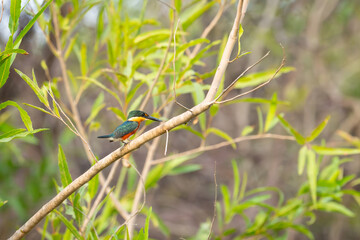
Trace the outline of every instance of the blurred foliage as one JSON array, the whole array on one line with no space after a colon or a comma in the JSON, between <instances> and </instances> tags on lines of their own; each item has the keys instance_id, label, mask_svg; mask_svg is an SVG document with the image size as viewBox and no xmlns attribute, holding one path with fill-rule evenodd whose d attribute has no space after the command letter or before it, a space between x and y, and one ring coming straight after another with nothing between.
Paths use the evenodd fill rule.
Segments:
<instances>
[{"instance_id":1,"label":"blurred foliage","mask_svg":"<svg viewBox=\"0 0 360 240\"><path fill-rule=\"evenodd\" d=\"M201 21L218 9L220 2L216 0L172 1L173 9L163 6L166 13L158 12L159 16L148 17L148 10L153 3L144 0L142 8L131 9L126 1L46 1L20 32L19 22L21 12L20 1L12 0L10 5L9 24L10 35L4 51L0 51L0 87L7 88L6 82L16 55L28 52L19 48L22 39L34 24L42 30L47 46L56 60L42 59L40 65L43 73L19 68L14 70L28 87L32 102L21 104L22 100L7 100L0 103L0 148L1 156L0 179L0 215L15 212L18 218L15 225L19 225L32 214L37 207L55 191L59 192L76 178L75 159L95 161L87 154L92 134L110 130L126 119L127 112L136 109L151 108L154 116L164 118L168 107L173 115L185 110L174 107L173 85L179 99L192 106L200 103L204 98L216 69L214 63L219 63L227 40L227 30L213 37L201 37L196 29L204 30ZM264 93L212 106L208 113L200 114L189 124L176 127L173 132L179 136L177 144L181 145L182 132L187 132L186 149L193 148L197 151L173 150L181 152L153 162L145 179L139 177L137 170L142 163L135 161L136 154L129 157L132 168L122 167L116 176L111 191L127 214L132 212L136 189L143 185L147 194L159 189L163 179L196 174L207 167L195 161L197 157L216 146L210 144L215 138L224 145L230 145L236 155L245 154L236 142L273 136L273 142L282 139L292 140L287 161L297 159L298 180L290 195L280 187L249 185L250 178L255 178L257 168L239 172L242 162L233 160L231 166L234 182L220 185L221 199L216 200L214 222L206 221L197 226L197 233L181 232L191 239L244 239L252 238L288 239L291 229L311 240L316 236L311 227L318 219L318 212L340 213L347 217L354 217L355 212L344 199L348 194L360 205L360 194L356 188L360 181L357 175L346 172L345 167L355 161L347 156L360 154L359 138L345 131L337 132L342 141L335 144L324 134L330 123L330 115L305 125L307 131L299 130L299 120L293 123L290 111L306 105L305 101L315 89L315 82L310 78L296 86L286 85L283 90L280 83L271 84L276 88L269 97ZM100 176L96 176L72 195L61 205L47 216L43 225L37 232L44 239L123 239L130 234L124 214L116 207L113 199L103 191ZM356 10L355 4L344 0L335 11L336 16L328 21L321 37L312 35L311 29L303 18L294 1L281 2L280 11L293 13L289 22L284 16L283 28L292 42L304 40L316 56L325 55L326 61L316 69L323 73L316 79L326 91L327 64L331 65L349 56L335 57L334 47L327 53L319 43L326 39L332 39L325 44L347 48L337 36L345 34L346 29L332 27L332 21L348 24ZM160 212L147 203L143 206L135 206L139 210L133 239L151 239L152 229L159 232L158 238L172 238L177 234ZM241 32L233 64L257 54L242 53L243 39L257 29L262 38L244 40L247 45L260 40L280 58L280 48L272 33L247 24ZM258 70L240 78L231 90L235 92L267 82L277 70L271 62L265 70ZM289 61L299 57L300 67L282 67L276 77L305 73L303 69L312 65L312 58L305 51L303 57L288 55ZM348 66L349 72L341 86L345 95L357 97L358 87L354 82L359 71L356 67ZM250 113L238 109L238 103L250 104L256 123L240 124L239 112L250 117ZM249 18L262 14L265 2L254 1ZM227 10L233 14L234 1L223 1ZM232 112L222 119L222 126L215 123L229 107ZM308 27L308 39L294 39ZM219 95L228 83L224 78L218 90ZM259 151L271 155L276 150L263 148ZM316 108L308 108L304 114L315 115ZM287 171L296 177L296 169L289 165ZM313 24L320 20L311 13L309 17ZM58 125L40 119L57 119ZM85 19L90 16L94 24L89 26ZM50 127L33 129L37 126L50 125ZM225 131L226 127L233 124L231 131ZM30 115L34 109L39 116ZM24 124L26 128L19 128L18 124ZM226 93L221 100L228 99ZM278 135L286 131L289 135ZM192 192L190 184L187 189Z\"/></svg>"}]
</instances>

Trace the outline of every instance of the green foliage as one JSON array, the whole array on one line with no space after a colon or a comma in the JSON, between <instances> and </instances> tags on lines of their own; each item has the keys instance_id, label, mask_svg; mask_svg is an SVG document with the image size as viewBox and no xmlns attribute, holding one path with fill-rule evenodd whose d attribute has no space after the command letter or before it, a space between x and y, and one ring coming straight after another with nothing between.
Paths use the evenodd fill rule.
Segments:
<instances>
[{"instance_id":1,"label":"green foliage","mask_svg":"<svg viewBox=\"0 0 360 240\"><path fill-rule=\"evenodd\" d=\"M22 39L35 23L52 1L52 0L47 1L44 5L38 12L20 32L14 42L13 40L19 25L19 20L21 9L21 0L12 0L11 3L10 8L9 29L11 34L9 38L4 52L0 52L0 88L5 84L8 78L10 72L10 68L15 59L17 53L23 54L27 54L26 51L18 49Z\"/></svg>"},{"instance_id":2,"label":"green foliage","mask_svg":"<svg viewBox=\"0 0 360 240\"><path fill-rule=\"evenodd\" d=\"M21 9L19 0L11 0L9 27L11 34L4 51L0 53L0 87L4 86L16 54L27 54L19 46L23 37L37 21L48 39L56 43L50 50L60 63L61 76L52 77L46 62L42 61L41 66L49 78L48 82L35 76L35 70L30 77L22 70L15 70L33 92L39 102L26 105L59 120L65 128L58 136L52 131L45 132L41 143L33 134L47 129L43 128L33 129L42 121L32 120L21 104L11 100L0 103L0 142L7 145L0 145L3 160L0 170L0 181L8 187L0 188L0 205L2 209L12 208L22 218L29 216L34 203L41 202L48 192L55 189L59 192L73 181L70 171L77 159L84 159L86 154L77 148L74 154L69 147L79 135L79 124L83 127L81 140L86 151L92 136L101 126L103 130L112 130L119 121L125 121L128 112L133 109L153 107L154 116L160 116L160 112L174 103L173 88L179 98L189 99L188 104L195 105L201 103L210 87L208 80L215 74L216 68L208 70L208 57L219 63L227 41L227 36L211 41L205 38L185 39L202 16L214 9L219 1L193 1L188 5L182 1L174 0L175 11L170 9L170 18L180 15L181 25L176 32L166 26L166 21L146 18L147 2L146 0L138 17L131 16L122 1L66 1L72 8L67 14L60 14L64 1L54 1L50 20L40 16L52 1L47 1L14 40ZM360 194L353 187L360 183L360 179L344 173L343 165L353 160L341 157L360 153L360 140L344 132L339 135L354 147L338 147L326 144L325 140L317 143L331 117L327 117L306 137L286 120L282 112L290 103L281 99L282 94L274 92L271 97L238 99L224 104L211 106L208 113L202 113L189 123L172 129L175 136L179 131L191 133L199 148L183 154L165 156L173 159L152 164L143 182L135 169L137 165L132 154L129 160L134 167L128 169L123 166L112 188L105 191L102 186L100 176L96 176L74 193L47 217L40 233L43 239L123 239L130 234L124 220L132 210L137 187L144 185L146 193L155 189L164 178L198 172L205 167L191 161L206 151L208 137L212 135L225 146L230 145L235 151L238 132L226 132L216 125L216 120L237 119L231 115L223 116L222 108L229 105L247 103L256 104L257 124L240 127L240 141L276 135L280 125L289 133L288 140L292 136L300 146L297 169L300 186L295 186L295 193L285 199L284 194L279 188L266 186L250 189L248 181L252 174L240 173L241 166L233 159L231 166L233 173L233 185L220 185L221 199L215 203L217 218L211 236L215 239L236 239L253 238L286 239L291 228L309 239L315 239L309 227L316 219L318 211L342 214L349 217L355 216L355 212L344 204L343 197L347 195L352 196L360 205ZM151 228L156 228L167 238L172 238L174 234L166 221L147 203L136 214L144 216L144 224L140 221L135 224L140 228L133 233L133 239L150 239ZM256 86L273 78L276 68L245 75L232 87L236 90ZM35 164L22 152L23 146L37 145L45 156ZM207 219L190 239L206 239L212 225ZM83 23L85 13L97 9L98 13L94 29L87 28ZM11 176L24 169L29 172L30 180L23 183L25 192ZM12 112L8 105L16 108L26 129L14 127L10 118ZM234 59L242 58L240 39L244 31L241 25L239 30L238 51ZM276 77L294 70L294 67L283 67ZM16 197L10 194L10 186L16 186ZM224 89L224 78L218 89L217 95ZM53 160L58 145L57 160L57 169ZM78 108L81 116L74 115L73 108ZM201 45L200 50L192 55L197 45ZM123 212L114 203L114 195L120 206ZM144 100L150 94L149 103ZM174 59L175 69L171 67ZM239 218L244 224L239 225ZM176 23L176 18L170 22Z\"/></svg>"}]
</instances>

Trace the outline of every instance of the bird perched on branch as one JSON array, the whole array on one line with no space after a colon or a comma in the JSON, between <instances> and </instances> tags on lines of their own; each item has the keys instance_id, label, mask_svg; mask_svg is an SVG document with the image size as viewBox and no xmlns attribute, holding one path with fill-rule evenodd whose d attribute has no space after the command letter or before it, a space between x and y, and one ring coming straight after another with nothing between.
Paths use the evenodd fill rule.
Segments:
<instances>
[{"instance_id":1,"label":"bird perched on branch","mask_svg":"<svg viewBox=\"0 0 360 240\"><path fill-rule=\"evenodd\" d=\"M122 141L125 145L129 142L128 138L134 134L136 133L136 132L139 128L141 122L145 120L151 120L161 122L161 120L151 116L148 114L142 111L138 110L134 110L129 113L127 120L116 128L113 133L112 133L108 135L98 136L98 138L106 138L110 139L110 142L118 141Z\"/></svg>"}]
</instances>

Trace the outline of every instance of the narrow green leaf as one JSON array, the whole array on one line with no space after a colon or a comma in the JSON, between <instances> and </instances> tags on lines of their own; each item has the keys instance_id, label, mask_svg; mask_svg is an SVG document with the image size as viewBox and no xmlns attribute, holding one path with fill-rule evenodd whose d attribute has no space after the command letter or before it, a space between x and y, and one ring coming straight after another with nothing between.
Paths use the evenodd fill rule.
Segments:
<instances>
[{"instance_id":1,"label":"narrow green leaf","mask_svg":"<svg viewBox=\"0 0 360 240\"><path fill-rule=\"evenodd\" d=\"M42 129L37 129L30 131L25 131L25 129L19 130L21 129L18 129L12 130L8 132L1 135L0 138L0 142L8 142L12 140L12 139L21 138L28 136L28 135L36 133L42 131L49 130L46 128L40 128Z\"/></svg>"},{"instance_id":2,"label":"narrow green leaf","mask_svg":"<svg viewBox=\"0 0 360 240\"><path fill-rule=\"evenodd\" d=\"M245 126L242 131L241 134L241 136L246 136L253 132L254 130L254 126Z\"/></svg>"},{"instance_id":3,"label":"narrow green leaf","mask_svg":"<svg viewBox=\"0 0 360 240\"><path fill-rule=\"evenodd\" d=\"M152 208L151 206L148 212L147 211L147 215L146 219L144 233L145 231L145 239L148 240L149 238L149 228L150 218L152 214Z\"/></svg>"},{"instance_id":4,"label":"narrow green leaf","mask_svg":"<svg viewBox=\"0 0 360 240\"><path fill-rule=\"evenodd\" d=\"M167 237L171 236L170 235L170 231L169 229L161 218L154 212L152 212L151 215L151 219L150 219L153 225L158 229Z\"/></svg>"},{"instance_id":5,"label":"narrow green leaf","mask_svg":"<svg viewBox=\"0 0 360 240\"><path fill-rule=\"evenodd\" d=\"M265 132L267 132L271 129L270 128L272 125L273 120L276 114L277 104L277 93L275 92L272 97L271 101L267 115L265 122Z\"/></svg>"},{"instance_id":6,"label":"narrow green leaf","mask_svg":"<svg viewBox=\"0 0 360 240\"><path fill-rule=\"evenodd\" d=\"M341 155L345 156L350 155L360 154L360 149L348 148L335 148L320 146L313 145L312 148L317 154L322 155Z\"/></svg>"},{"instance_id":7,"label":"narrow green leaf","mask_svg":"<svg viewBox=\"0 0 360 240\"><path fill-rule=\"evenodd\" d=\"M301 225L295 224L297 225L291 225L290 227L297 231L298 232L303 234L308 238L311 240L314 240L315 239L311 231L307 228Z\"/></svg>"},{"instance_id":8,"label":"narrow green leaf","mask_svg":"<svg viewBox=\"0 0 360 240\"><path fill-rule=\"evenodd\" d=\"M315 152L311 150L307 150L307 173L309 184L312 201L315 206L317 202L317 193L316 195L317 187L317 179L318 171L317 167L316 158Z\"/></svg>"},{"instance_id":9,"label":"narrow green leaf","mask_svg":"<svg viewBox=\"0 0 360 240\"><path fill-rule=\"evenodd\" d=\"M262 227L265 223L266 219L269 217L269 213L263 212L265 211L259 211L254 220L254 222L252 226L246 229L246 232L252 232L257 230Z\"/></svg>"},{"instance_id":10,"label":"narrow green leaf","mask_svg":"<svg viewBox=\"0 0 360 240\"><path fill-rule=\"evenodd\" d=\"M25 35L32 27L35 23L39 17L45 10L50 4L52 1L53 0L48 0L44 5L38 12L28 23L22 30L15 40L14 45L15 45L19 44L22 39Z\"/></svg>"},{"instance_id":11,"label":"narrow green leaf","mask_svg":"<svg viewBox=\"0 0 360 240\"><path fill-rule=\"evenodd\" d=\"M324 121L315 128L310 135L311 136L306 137L305 141L307 142L311 142L312 141L317 137L318 137L323 130L326 126L330 118L330 116L327 116Z\"/></svg>"},{"instance_id":12,"label":"narrow green leaf","mask_svg":"<svg viewBox=\"0 0 360 240\"><path fill-rule=\"evenodd\" d=\"M180 13L182 4L182 0L175 0L175 8L178 14Z\"/></svg>"},{"instance_id":13,"label":"narrow green leaf","mask_svg":"<svg viewBox=\"0 0 360 240\"><path fill-rule=\"evenodd\" d=\"M192 97L194 101L195 105L196 105L202 102L205 97L205 95L201 85L200 84L196 82L192 82L192 85L194 90L192 93ZM199 120L201 129L204 130L205 130L206 126L206 114L203 113L203 114L198 115Z\"/></svg>"},{"instance_id":14,"label":"narrow green leaf","mask_svg":"<svg viewBox=\"0 0 360 240\"><path fill-rule=\"evenodd\" d=\"M318 209L323 210L329 212L338 212L343 214L349 217L353 217L355 216L354 212L353 212L347 208L345 206L335 202L327 202L323 203L323 202L318 204Z\"/></svg>"},{"instance_id":15,"label":"narrow green leaf","mask_svg":"<svg viewBox=\"0 0 360 240\"><path fill-rule=\"evenodd\" d=\"M245 171L243 174L243 178L242 178L240 190L239 195L238 201L239 199L239 201L243 199L244 198L247 185L247 174Z\"/></svg>"},{"instance_id":16,"label":"narrow green leaf","mask_svg":"<svg viewBox=\"0 0 360 240\"><path fill-rule=\"evenodd\" d=\"M4 201L0 199L0 207L1 207L7 203L7 201Z\"/></svg>"},{"instance_id":17,"label":"narrow green leaf","mask_svg":"<svg viewBox=\"0 0 360 240\"><path fill-rule=\"evenodd\" d=\"M300 207L301 207L303 203L301 199L295 199L291 200L290 202L290 200L282 207L276 211L276 216L291 216L291 214L290 213L295 211Z\"/></svg>"},{"instance_id":18,"label":"narrow green leaf","mask_svg":"<svg viewBox=\"0 0 360 240\"><path fill-rule=\"evenodd\" d=\"M74 236L75 238L80 239L84 239L81 235L79 231L75 228L74 224L67 219L62 214L62 213L55 209L53 211L56 213L59 218L71 232Z\"/></svg>"},{"instance_id":19,"label":"narrow green leaf","mask_svg":"<svg viewBox=\"0 0 360 240\"><path fill-rule=\"evenodd\" d=\"M117 94L113 91L108 88L103 84L97 80L93 78L86 77L82 77L79 79L83 79L92 83L106 91L110 94L117 100L120 105L122 105L122 103L118 95L119 94Z\"/></svg>"},{"instance_id":20,"label":"narrow green leaf","mask_svg":"<svg viewBox=\"0 0 360 240\"><path fill-rule=\"evenodd\" d=\"M219 108L219 104L214 104L210 107L209 112L211 116L215 116L217 113L220 107Z\"/></svg>"},{"instance_id":21,"label":"narrow green leaf","mask_svg":"<svg viewBox=\"0 0 360 240\"><path fill-rule=\"evenodd\" d=\"M42 102L45 106L49 107L49 103L48 100L43 94L36 81L35 75L33 80L32 80L26 75L19 70L15 69L15 70L20 76L33 90L37 96L40 102Z\"/></svg>"},{"instance_id":22,"label":"narrow green leaf","mask_svg":"<svg viewBox=\"0 0 360 240\"><path fill-rule=\"evenodd\" d=\"M240 183L240 179L238 166L235 160L232 160L231 163L232 163L233 175L234 182L233 193L233 204L237 204L238 198L239 200Z\"/></svg>"},{"instance_id":23,"label":"narrow green leaf","mask_svg":"<svg viewBox=\"0 0 360 240\"><path fill-rule=\"evenodd\" d=\"M163 175L164 167L164 165L160 164L158 165L157 165L150 170L145 182L145 188L148 189L153 187L156 186L157 182L160 180Z\"/></svg>"},{"instance_id":24,"label":"narrow green leaf","mask_svg":"<svg viewBox=\"0 0 360 240\"><path fill-rule=\"evenodd\" d=\"M174 131L181 130L183 129L192 133L199 137L199 138L204 139L205 139L202 133L198 131L194 130L194 129L187 125L182 125L178 126L171 130Z\"/></svg>"},{"instance_id":25,"label":"narrow green leaf","mask_svg":"<svg viewBox=\"0 0 360 240\"><path fill-rule=\"evenodd\" d=\"M124 121L128 118L126 117L125 113L123 113L120 109L112 107L108 107L110 108L107 108L107 110L110 110L118 116L118 117Z\"/></svg>"},{"instance_id":26,"label":"narrow green leaf","mask_svg":"<svg viewBox=\"0 0 360 240\"><path fill-rule=\"evenodd\" d=\"M83 42L81 46L81 52L80 65L81 73L83 76L87 76L86 75L88 71L87 54L87 46L85 42Z\"/></svg>"},{"instance_id":27,"label":"narrow green leaf","mask_svg":"<svg viewBox=\"0 0 360 240\"><path fill-rule=\"evenodd\" d=\"M7 100L9 101L4 102L0 104L0 110L1 110L7 106L11 105L17 108L20 114L22 120L24 124L28 131L33 131L32 122L29 115L28 114L24 109L20 107L20 105L13 101Z\"/></svg>"},{"instance_id":28,"label":"narrow green leaf","mask_svg":"<svg viewBox=\"0 0 360 240\"><path fill-rule=\"evenodd\" d=\"M187 11L183 12L180 17L182 20L182 28L185 30L193 24L195 20L199 18L201 16L212 7L215 3L215 1L211 1L207 3L206 1L200 1L195 5L190 8L187 9Z\"/></svg>"},{"instance_id":29,"label":"narrow green leaf","mask_svg":"<svg viewBox=\"0 0 360 240\"><path fill-rule=\"evenodd\" d=\"M199 164L189 164L187 165L181 166L174 168L170 171L169 171L167 175L175 176L176 175L184 174L194 172L202 169L202 166Z\"/></svg>"},{"instance_id":30,"label":"narrow green leaf","mask_svg":"<svg viewBox=\"0 0 360 240\"><path fill-rule=\"evenodd\" d=\"M158 37L160 36L164 36L162 37L167 38L170 36L171 32L169 29L157 29L159 30L148 31L138 35L139 36L136 36L134 40L134 44L140 44L143 42L148 41L152 38ZM178 31L177 34L185 34L182 32Z\"/></svg>"},{"instance_id":31,"label":"narrow green leaf","mask_svg":"<svg viewBox=\"0 0 360 240\"><path fill-rule=\"evenodd\" d=\"M290 134L295 137L296 141L301 145L302 145L306 142L305 141L304 137L293 128L281 115L277 115L278 118L283 126L287 131Z\"/></svg>"},{"instance_id":32,"label":"narrow green leaf","mask_svg":"<svg viewBox=\"0 0 360 240\"><path fill-rule=\"evenodd\" d=\"M75 44L77 39L78 39L78 35L77 34L74 36L72 36L70 42L67 47L64 55L64 59L67 60L70 55L73 51L74 47Z\"/></svg>"},{"instance_id":33,"label":"narrow green leaf","mask_svg":"<svg viewBox=\"0 0 360 240\"><path fill-rule=\"evenodd\" d=\"M17 29L19 24L19 20L21 9L21 0L11 0L10 11L9 25L9 29L11 34L14 35Z\"/></svg>"},{"instance_id":34,"label":"narrow green leaf","mask_svg":"<svg viewBox=\"0 0 360 240\"><path fill-rule=\"evenodd\" d=\"M60 144L59 143L58 152L58 162L60 173L61 180L63 187L65 187L69 185L72 181L72 180L68 167L67 161L64 153Z\"/></svg>"},{"instance_id":35,"label":"narrow green leaf","mask_svg":"<svg viewBox=\"0 0 360 240\"><path fill-rule=\"evenodd\" d=\"M40 107L35 106L31 104L25 103L23 103L23 104L38 110L48 114L51 115L53 114L48 111Z\"/></svg>"},{"instance_id":36,"label":"narrow green leaf","mask_svg":"<svg viewBox=\"0 0 360 240\"><path fill-rule=\"evenodd\" d=\"M300 150L298 156L298 175L302 175L302 174L304 170L305 165L307 156L307 147L304 145Z\"/></svg>"},{"instance_id":37,"label":"narrow green leaf","mask_svg":"<svg viewBox=\"0 0 360 240\"><path fill-rule=\"evenodd\" d=\"M26 50L20 49L8 49L10 50L6 50L2 52L0 52L0 60L4 60L5 58L10 57L11 54L19 54L28 55L28 52L24 51Z\"/></svg>"},{"instance_id":38,"label":"narrow green leaf","mask_svg":"<svg viewBox=\"0 0 360 240\"><path fill-rule=\"evenodd\" d=\"M264 132L263 121L263 115L260 107L257 107L256 110L257 110L258 120L258 134L262 134Z\"/></svg>"},{"instance_id":39,"label":"narrow green leaf","mask_svg":"<svg viewBox=\"0 0 360 240\"><path fill-rule=\"evenodd\" d=\"M231 221L231 212L230 214L231 208L230 193L226 185L221 185L220 190L221 188L222 197L223 195L224 208L225 222L228 223Z\"/></svg>"},{"instance_id":40,"label":"narrow green leaf","mask_svg":"<svg viewBox=\"0 0 360 240\"><path fill-rule=\"evenodd\" d=\"M137 90L144 84L141 82L139 83L134 87L130 90L126 96L126 103L129 103L137 92Z\"/></svg>"},{"instance_id":41,"label":"narrow green leaf","mask_svg":"<svg viewBox=\"0 0 360 240\"><path fill-rule=\"evenodd\" d=\"M14 60L16 55L12 53L11 57L6 58L0 61L0 88L5 84L8 78L10 71L10 67ZM13 41L13 37L12 34L9 38L7 43L5 47L5 51L14 49Z\"/></svg>"},{"instance_id":42,"label":"narrow green leaf","mask_svg":"<svg viewBox=\"0 0 360 240\"><path fill-rule=\"evenodd\" d=\"M85 122L86 125L88 125L98 114L105 106L104 101L104 95L102 91L95 100L93 105L89 116Z\"/></svg>"},{"instance_id":43,"label":"narrow green leaf","mask_svg":"<svg viewBox=\"0 0 360 240\"><path fill-rule=\"evenodd\" d=\"M57 105L55 101L54 102L54 98L52 101L53 105L53 109L55 113L56 116L59 117L60 117L60 113Z\"/></svg>"},{"instance_id":44,"label":"narrow green leaf","mask_svg":"<svg viewBox=\"0 0 360 240\"><path fill-rule=\"evenodd\" d=\"M232 148L235 149L236 149L236 145L232 138L228 134L224 132L219 129L215 128L209 128L207 131L208 135L210 133L212 133L226 140L230 143L231 143Z\"/></svg>"},{"instance_id":45,"label":"narrow green leaf","mask_svg":"<svg viewBox=\"0 0 360 240\"><path fill-rule=\"evenodd\" d=\"M272 69L262 72L252 73L240 78L235 85L234 88L239 89L241 89L247 87L251 87L256 86L263 83L267 81L275 74L276 70L277 69ZM284 67L279 71L275 77L276 78L280 77L283 74L295 70L295 68L291 67Z\"/></svg>"}]
</instances>

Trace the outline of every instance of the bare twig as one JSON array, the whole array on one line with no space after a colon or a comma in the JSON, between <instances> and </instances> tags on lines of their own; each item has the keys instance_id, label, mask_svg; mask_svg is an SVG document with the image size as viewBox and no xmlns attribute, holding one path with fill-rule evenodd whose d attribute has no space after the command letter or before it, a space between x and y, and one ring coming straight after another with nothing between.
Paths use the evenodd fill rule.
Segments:
<instances>
[{"instance_id":1,"label":"bare twig","mask_svg":"<svg viewBox=\"0 0 360 240\"><path fill-rule=\"evenodd\" d=\"M173 91L174 99L175 103L188 111L192 111L191 110L179 102L177 101L176 92L176 67L175 63L176 57L176 34L180 20L180 17L177 22L173 38L174 38L174 49L173 66Z\"/></svg>"},{"instance_id":2,"label":"bare twig","mask_svg":"<svg viewBox=\"0 0 360 240\"><path fill-rule=\"evenodd\" d=\"M121 227L129 223L137 214L141 212L141 211L144 207L146 202L146 195L145 182L143 177L136 167L134 166L129 162L129 163L133 169L137 172L138 176L139 176L142 187L143 193L143 199L144 199L142 204L139 209L138 209L127 218L125 222L118 227L114 232L110 238L110 240L113 239L114 235L118 232Z\"/></svg>"},{"instance_id":3,"label":"bare twig","mask_svg":"<svg viewBox=\"0 0 360 240\"><path fill-rule=\"evenodd\" d=\"M223 13L225 7L226 1L226 0L224 1L220 1L220 5L219 9L217 13L210 23L205 29L201 35L200 38L206 38L211 31L216 25L220 19ZM193 50L189 56L190 60L191 59L196 56L200 49L202 44L200 43L196 45Z\"/></svg>"},{"instance_id":4,"label":"bare twig","mask_svg":"<svg viewBox=\"0 0 360 240\"><path fill-rule=\"evenodd\" d=\"M0 22L1 23L3 15L4 9L4 4L3 0L1 2L1 9Z\"/></svg>"},{"instance_id":5,"label":"bare twig","mask_svg":"<svg viewBox=\"0 0 360 240\"><path fill-rule=\"evenodd\" d=\"M284 65L285 65L286 59L283 46L281 44L281 46L283 50L283 57L282 61L280 65L270 79L254 88L250 90L235 96L229 99L222 101L215 101L215 103L220 104L228 102L240 97L241 97L255 91L260 88L266 85L272 81L280 70L281 70ZM232 84L232 85L235 84L235 80ZM258 62L262 60L263 58L258 61ZM265 56L267 56L268 52ZM220 94L219 96L221 96ZM238 81L238 78L237 79Z\"/></svg>"},{"instance_id":6,"label":"bare twig","mask_svg":"<svg viewBox=\"0 0 360 240\"><path fill-rule=\"evenodd\" d=\"M251 69L258 64L263 60L269 55L270 51L268 52L261 58L256 62L255 63L251 65L242 72L228 87L224 90L223 91L215 100L215 102L231 89L239 79L245 75L245 73L246 73Z\"/></svg>"},{"instance_id":7,"label":"bare twig","mask_svg":"<svg viewBox=\"0 0 360 240\"><path fill-rule=\"evenodd\" d=\"M261 134L257 135L247 136L242 136L234 139L230 143L229 141L225 141L217 144L206 146L201 146L197 148L191 150L176 154L170 156L155 160L152 163L153 165L162 163L181 157L198 153L207 151L214 150L236 143L244 141L260 139L266 139L271 138L269 139L289 140L293 140L295 139L291 136L280 135L274 134Z\"/></svg>"},{"instance_id":8,"label":"bare twig","mask_svg":"<svg viewBox=\"0 0 360 240\"><path fill-rule=\"evenodd\" d=\"M216 176L216 161L214 161L214 189L215 191L214 202L213 217L211 222L210 229L208 237L208 240L210 240L213 229L213 227L216 217L216 211L217 195L217 188L218 188Z\"/></svg>"},{"instance_id":9,"label":"bare twig","mask_svg":"<svg viewBox=\"0 0 360 240\"><path fill-rule=\"evenodd\" d=\"M166 157L168 145L169 133L167 129L166 131L166 141L164 154Z\"/></svg>"},{"instance_id":10,"label":"bare twig","mask_svg":"<svg viewBox=\"0 0 360 240\"><path fill-rule=\"evenodd\" d=\"M153 90L164 69L164 66L170 49L172 40L172 37L174 33L174 22L175 16L176 14L174 13L170 23L171 29L171 33L169 38L167 47L165 51L164 57L163 57L159 67L159 69L155 78L151 85L145 98L140 107L140 109L144 109L151 96ZM165 2L159 1L162 3L171 8L171 7L164 3Z\"/></svg>"},{"instance_id":11,"label":"bare twig","mask_svg":"<svg viewBox=\"0 0 360 240\"><path fill-rule=\"evenodd\" d=\"M89 212L83 222L82 226L80 230L81 233L84 234L87 226L89 222L94 214L102 199L105 193L106 189L109 185L114 176L116 170L120 162L121 161L116 161L112 167L107 178L105 182L102 186L101 190L97 196Z\"/></svg>"}]
</instances>

